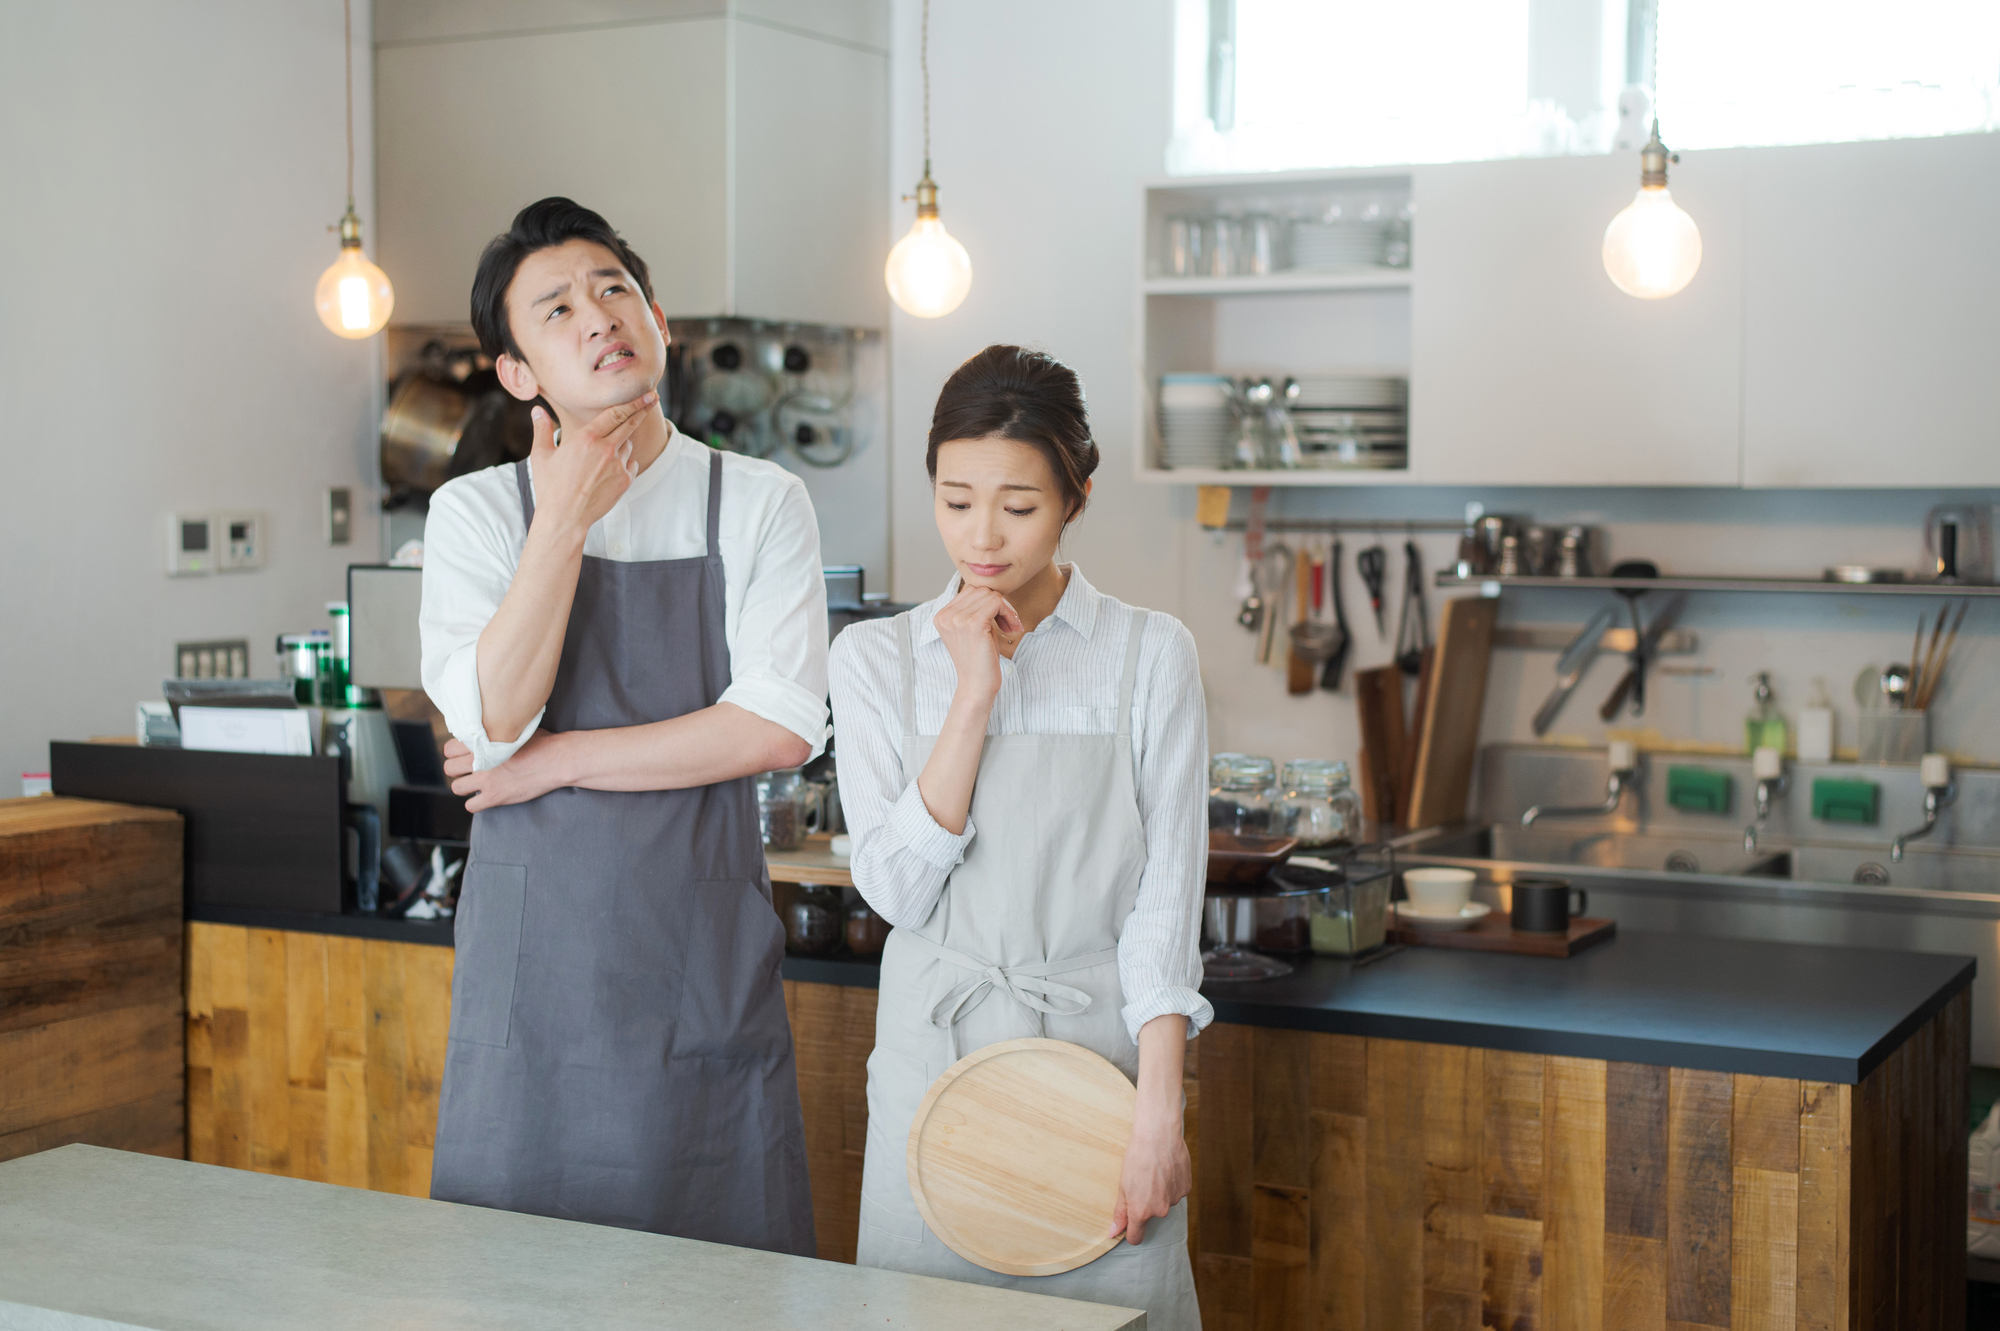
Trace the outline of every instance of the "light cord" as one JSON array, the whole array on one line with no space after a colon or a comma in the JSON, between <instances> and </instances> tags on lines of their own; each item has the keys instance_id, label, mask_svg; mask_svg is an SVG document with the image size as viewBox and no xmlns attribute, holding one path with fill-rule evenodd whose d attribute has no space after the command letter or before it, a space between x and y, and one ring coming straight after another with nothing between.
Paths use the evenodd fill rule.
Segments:
<instances>
[{"instance_id":1,"label":"light cord","mask_svg":"<svg viewBox=\"0 0 2000 1331\"><path fill-rule=\"evenodd\" d=\"M1651 31L1649 35L1650 72L1649 77L1653 114L1653 137L1658 138L1660 100L1658 80L1660 16L1664 0L1651 0Z\"/></svg>"},{"instance_id":2,"label":"light cord","mask_svg":"<svg viewBox=\"0 0 2000 1331\"><path fill-rule=\"evenodd\" d=\"M929 0L923 0L920 45L920 62L923 86L924 175L927 180L930 176L931 144L930 117L930 79L928 65L928 28Z\"/></svg>"},{"instance_id":3,"label":"light cord","mask_svg":"<svg viewBox=\"0 0 2000 1331\"><path fill-rule=\"evenodd\" d=\"M344 36L343 50L345 65L347 171L347 201L349 213L354 209L354 159L352 81L351 0L343 0Z\"/></svg>"}]
</instances>

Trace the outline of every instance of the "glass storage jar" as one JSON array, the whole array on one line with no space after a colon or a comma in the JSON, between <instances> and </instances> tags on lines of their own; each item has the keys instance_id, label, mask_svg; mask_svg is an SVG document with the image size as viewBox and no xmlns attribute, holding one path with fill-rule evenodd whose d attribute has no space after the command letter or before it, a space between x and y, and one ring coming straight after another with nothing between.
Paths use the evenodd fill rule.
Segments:
<instances>
[{"instance_id":1,"label":"glass storage jar","mask_svg":"<svg viewBox=\"0 0 2000 1331\"><path fill-rule=\"evenodd\" d=\"M823 955L839 948L843 937L844 915L841 890L836 887L814 884L800 884L784 918L787 951L797 955Z\"/></svg>"},{"instance_id":2,"label":"glass storage jar","mask_svg":"<svg viewBox=\"0 0 2000 1331\"><path fill-rule=\"evenodd\" d=\"M1383 945L1386 940L1391 877L1386 870L1370 870L1351 865L1345 881L1314 901L1309 929L1312 951L1323 955L1356 956Z\"/></svg>"},{"instance_id":3,"label":"glass storage jar","mask_svg":"<svg viewBox=\"0 0 2000 1331\"><path fill-rule=\"evenodd\" d=\"M1275 764L1271 758L1235 753L1214 754L1210 759L1209 829L1240 835L1268 835L1278 831L1274 816L1278 803Z\"/></svg>"},{"instance_id":4,"label":"glass storage jar","mask_svg":"<svg viewBox=\"0 0 2000 1331\"><path fill-rule=\"evenodd\" d=\"M1356 839L1362 817L1358 798L1351 787L1348 764L1342 761L1300 759L1285 763L1283 778L1284 793L1274 831L1298 838L1301 849L1352 844Z\"/></svg>"},{"instance_id":5,"label":"glass storage jar","mask_svg":"<svg viewBox=\"0 0 2000 1331\"><path fill-rule=\"evenodd\" d=\"M891 927L864 902L855 903L847 908L845 934L848 951L861 956L880 956Z\"/></svg>"},{"instance_id":6,"label":"glass storage jar","mask_svg":"<svg viewBox=\"0 0 2000 1331\"><path fill-rule=\"evenodd\" d=\"M794 767L758 774L754 782L761 839L766 847L773 850L793 850L801 844L805 835L806 812L811 793L803 779L801 768Z\"/></svg>"}]
</instances>

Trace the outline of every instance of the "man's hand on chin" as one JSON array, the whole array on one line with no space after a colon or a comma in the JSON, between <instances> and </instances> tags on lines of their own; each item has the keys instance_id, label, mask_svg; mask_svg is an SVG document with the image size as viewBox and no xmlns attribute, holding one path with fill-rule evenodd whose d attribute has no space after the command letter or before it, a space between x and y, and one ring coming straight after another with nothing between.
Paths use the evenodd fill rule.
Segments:
<instances>
[{"instance_id":1,"label":"man's hand on chin","mask_svg":"<svg viewBox=\"0 0 2000 1331\"><path fill-rule=\"evenodd\" d=\"M447 741L444 750L444 769L454 794L467 797L466 810L475 813L490 808L529 801L569 784L560 777L556 760L562 736L538 729L507 761L497 767L475 772L470 748L455 738Z\"/></svg>"}]
</instances>

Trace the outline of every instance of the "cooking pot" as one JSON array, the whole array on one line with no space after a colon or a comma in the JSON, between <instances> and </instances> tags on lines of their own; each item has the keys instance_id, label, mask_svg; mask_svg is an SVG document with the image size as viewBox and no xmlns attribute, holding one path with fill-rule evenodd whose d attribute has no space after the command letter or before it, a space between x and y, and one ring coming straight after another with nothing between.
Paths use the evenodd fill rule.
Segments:
<instances>
[{"instance_id":1,"label":"cooking pot","mask_svg":"<svg viewBox=\"0 0 2000 1331\"><path fill-rule=\"evenodd\" d=\"M421 373L412 373L397 386L383 418L381 438L381 465L384 482L392 495L433 492L450 477L452 461L474 403L462 386Z\"/></svg>"}]
</instances>

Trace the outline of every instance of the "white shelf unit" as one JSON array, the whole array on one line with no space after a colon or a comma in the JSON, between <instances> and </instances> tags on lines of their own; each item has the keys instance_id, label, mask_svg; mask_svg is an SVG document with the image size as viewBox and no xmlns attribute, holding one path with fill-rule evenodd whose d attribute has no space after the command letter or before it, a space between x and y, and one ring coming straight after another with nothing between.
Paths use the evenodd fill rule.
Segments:
<instances>
[{"instance_id":1,"label":"white shelf unit","mask_svg":"<svg viewBox=\"0 0 2000 1331\"><path fill-rule=\"evenodd\" d=\"M1147 277L1142 290L1149 295L1211 296L1245 294L1278 294L1294 292L1379 290L1408 289L1412 283L1411 268L1372 267L1353 269L1320 271L1304 270L1285 270L1271 274L1221 277Z\"/></svg>"},{"instance_id":2,"label":"white shelf unit","mask_svg":"<svg viewBox=\"0 0 2000 1331\"><path fill-rule=\"evenodd\" d=\"M1257 486L1377 486L1415 483L1412 469L1261 471L1163 467L1157 406L1161 374L1181 372L1282 376L1327 373L1410 374L1413 266L1327 270L1287 269L1263 276L1177 277L1166 273L1167 219L1177 215L1246 215L1263 211L1310 221L1337 205L1349 215L1374 203L1385 216L1394 216L1412 197L1412 177L1407 170L1362 169L1157 180L1143 187L1138 324L1141 342L1136 387L1142 429L1134 456L1135 478L1147 484Z\"/></svg>"}]
</instances>

